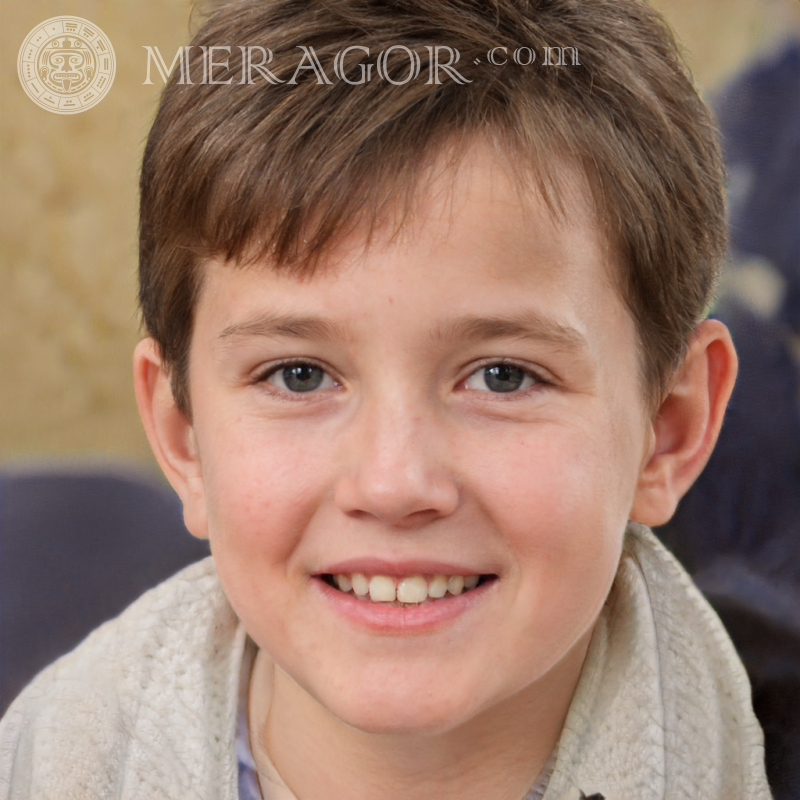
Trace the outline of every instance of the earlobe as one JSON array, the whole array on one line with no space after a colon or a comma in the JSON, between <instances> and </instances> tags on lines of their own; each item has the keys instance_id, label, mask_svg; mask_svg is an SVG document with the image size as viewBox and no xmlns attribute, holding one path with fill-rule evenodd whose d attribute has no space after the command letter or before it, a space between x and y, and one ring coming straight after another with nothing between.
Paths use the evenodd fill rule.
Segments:
<instances>
[{"instance_id":1,"label":"earlobe","mask_svg":"<svg viewBox=\"0 0 800 800\"><path fill-rule=\"evenodd\" d=\"M652 447L642 466L630 515L630 519L652 526L664 524L673 514L680 499L699 475L708 460L718 437L737 372L737 359L729 331L724 324L716 320L705 320L697 326L690 342L684 362L675 377L670 391L652 421Z\"/></svg>"},{"instance_id":2,"label":"earlobe","mask_svg":"<svg viewBox=\"0 0 800 800\"><path fill-rule=\"evenodd\" d=\"M152 338L145 338L137 345L134 355L134 386L140 414L150 446L163 472L182 501L186 526L191 533L200 538L207 538L207 520L202 467L191 422L175 403L167 370L162 362L158 346Z\"/></svg>"}]
</instances>

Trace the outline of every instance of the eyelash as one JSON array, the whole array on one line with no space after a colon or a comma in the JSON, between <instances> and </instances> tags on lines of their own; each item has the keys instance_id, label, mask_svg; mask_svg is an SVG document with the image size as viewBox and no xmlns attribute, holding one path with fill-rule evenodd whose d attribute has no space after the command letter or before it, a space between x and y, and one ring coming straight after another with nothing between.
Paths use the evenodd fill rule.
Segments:
<instances>
[{"instance_id":1,"label":"eyelash","mask_svg":"<svg viewBox=\"0 0 800 800\"><path fill-rule=\"evenodd\" d=\"M509 366L520 370L526 378L532 379L532 384L526 387L505 392L494 392L490 390L473 390L488 394L500 396L506 399L517 398L538 386L543 387L552 386L552 381L545 378L538 372L528 367L509 359L489 359L476 365L467 376L458 382L458 386L462 386L474 376L491 367L500 366ZM255 380L256 385L268 383L270 378L288 367L299 365L305 365L318 368L339 388L339 383L322 364L309 359L293 359L280 362L272 365L258 375ZM288 397L294 400L310 395L317 394L316 388L305 392L295 391L275 387L282 397Z\"/></svg>"}]
</instances>

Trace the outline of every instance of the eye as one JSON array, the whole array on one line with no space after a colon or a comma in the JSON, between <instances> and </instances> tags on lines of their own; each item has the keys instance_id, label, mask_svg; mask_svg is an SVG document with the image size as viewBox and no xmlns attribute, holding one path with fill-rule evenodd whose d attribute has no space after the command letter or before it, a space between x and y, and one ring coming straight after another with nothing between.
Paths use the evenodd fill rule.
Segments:
<instances>
[{"instance_id":1,"label":"eye","mask_svg":"<svg viewBox=\"0 0 800 800\"><path fill-rule=\"evenodd\" d=\"M322 368L315 364L304 362L297 362L280 366L269 373L262 379L274 386L291 393L307 393L321 388L323 389L332 388L336 385L334 381Z\"/></svg>"},{"instance_id":2,"label":"eye","mask_svg":"<svg viewBox=\"0 0 800 800\"><path fill-rule=\"evenodd\" d=\"M514 364L504 363L498 363L485 366L477 370L468 377L464 385L467 389L500 393L508 393L524 389L541 382L535 375Z\"/></svg>"}]
</instances>

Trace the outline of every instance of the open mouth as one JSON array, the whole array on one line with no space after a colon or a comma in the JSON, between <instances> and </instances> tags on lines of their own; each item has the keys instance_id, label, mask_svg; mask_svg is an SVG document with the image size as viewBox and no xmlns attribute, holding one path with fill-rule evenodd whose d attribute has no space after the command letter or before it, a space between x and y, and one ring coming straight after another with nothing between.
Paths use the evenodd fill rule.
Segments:
<instances>
[{"instance_id":1,"label":"open mouth","mask_svg":"<svg viewBox=\"0 0 800 800\"><path fill-rule=\"evenodd\" d=\"M385 605L412 607L439 601L469 592L490 581L495 580L497 576L491 574L411 576L405 577L395 577L383 575L374 575L370 576L360 573L341 574L323 574L319 576L324 582L341 593L352 596L363 601Z\"/></svg>"}]
</instances>

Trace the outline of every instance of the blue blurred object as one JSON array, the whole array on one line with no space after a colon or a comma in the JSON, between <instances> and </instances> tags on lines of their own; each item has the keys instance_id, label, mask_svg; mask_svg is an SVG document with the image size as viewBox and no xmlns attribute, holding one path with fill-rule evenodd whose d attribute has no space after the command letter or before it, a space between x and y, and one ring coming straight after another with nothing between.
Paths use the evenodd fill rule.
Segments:
<instances>
[{"instance_id":1,"label":"blue blurred object","mask_svg":"<svg viewBox=\"0 0 800 800\"><path fill-rule=\"evenodd\" d=\"M800 40L791 40L771 58L758 63L746 71L723 92L716 106L730 179L730 215L731 239L734 249L745 256L753 254L764 258L779 271L786 283L786 292L777 316L796 333L800 332Z\"/></svg>"},{"instance_id":2,"label":"blue blurred object","mask_svg":"<svg viewBox=\"0 0 800 800\"><path fill-rule=\"evenodd\" d=\"M42 668L77 645L95 627L120 613L133 600L183 567L210 554L207 543L191 536L184 527L180 502L169 488L130 470L106 468L89 471L0 472L0 715L28 681Z\"/></svg>"},{"instance_id":3,"label":"blue blurred object","mask_svg":"<svg viewBox=\"0 0 800 800\"><path fill-rule=\"evenodd\" d=\"M753 65L725 90L719 101L718 112L729 173L732 264L715 314L729 326L740 358L740 372L717 446L703 474L683 499L674 518L657 532L690 572L726 624L752 681L754 707L765 733L767 772L776 800L800 799L800 371L798 362L800 322L800 42L791 41L769 59Z\"/></svg>"}]
</instances>

